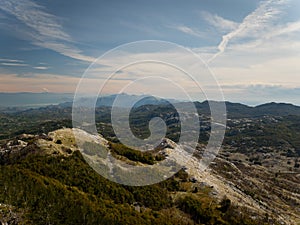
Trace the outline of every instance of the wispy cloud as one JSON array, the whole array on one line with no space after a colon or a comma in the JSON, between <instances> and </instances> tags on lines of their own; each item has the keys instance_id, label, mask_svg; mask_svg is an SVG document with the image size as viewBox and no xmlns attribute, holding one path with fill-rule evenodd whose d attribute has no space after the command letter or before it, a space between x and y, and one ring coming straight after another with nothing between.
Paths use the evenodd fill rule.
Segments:
<instances>
[{"instance_id":1,"label":"wispy cloud","mask_svg":"<svg viewBox=\"0 0 300 225\"><path fill-rule=\"evenodd\" d=\"M276 27L270 32L266 35L266 38L269 38L282 35L289 33L295 32L300 30L300 21L298 21L294 22L288 23L283 26L280 26Z\"/></svg>"},{"instance_id":2,"label":"wispy cloud","mask_svg":"<svg viewBox=\"0 0 300 225\"><path fill-rule=\"evenodd\" d=\"M294 52L298 55L300 43L299 41L300 21L296 21L274 26L272 26L267 30L265 32L261 32L259 37L240 43L236 43L228 47L231 51L242 52L248 52L248 54L257 54L258 49L260 53L268 54L273 57L284 57L284 55L293 55ZM254 58L258 58L257 56Z\"/></svg>"},{"instance_id":3,"label":"wispy cloud","mask_svg":"<svg viewBox=\"0 0 300 225\"><path fill-rule=\"evenodd\" d=\"M239 37L244 37L248 35L253 35L262 34L257 31L261 31L269 27L271 22L278 18L282 11L281 7L285 5L289 0L265 0L260 3L258 7L254 11L244 18L237 28L223 36L222 40L218 46L218 52L210 58L208 62L210 62L224 52L227 47L228 43L234 38Z\"/></svg>"},{"instance_id":4,"label":"wispy cloud","mask_svg":"<svg viewBox=\"0 0 300 225\"><path fill-rule=\"evenodd\" d=\"M45 70L49 69L49 67L43 66L37 66L32 68L35 68L33 69L41 70Z\"/></svg>"},{"instance_id":5,"label":"wispy cloud","mask_svg":"<svg viewBox=\"0 0 300 225\"><path fill-rule=\"evenodd\" d=\"M7 62L4 62L0 63L0 65L5 66L16 66L20 67L29 66L28 64L21 63Z\"/></svg>"},{"instance_id":6,"label":"wispy cloud","mask_svg":"<svg viewBox=\"0 0 300 225\"><path fill-rule=\"evenodd\" d=\"M238 28L239 24L239 23L229 20L226 19L219 16L215 14L212 14L208 12L202 10L201 15L205 21L209 22L208 23L216 28L221 31L231 31Z\"/></svg>"},{"instance_id":7,"label":"wispy cloud","mask_svg":"<svg viewBox=\"0 0 300 225\"><path fill-rule=\"evenodd\" d=\"M177 30L186 34L188 34L194 36L204 38L202 37L207 37L207 34L203 33L198 30L197 29L182 25L177 25L179 26L169 26L169 27Z\"/></svg>"},{"instance_id":8,"label":"wispy cloud","mask_svg":"<svg viewBox=\"0 0 300 225\"><path fill-rule=\"evenodd\" d=\"M59 53L66 56L76 59L90 62L94 61L94 58L89 56L84 55L81 51L72 44L73 40L64 30L57 17L47 12L45 12L43 7L34 2L30 0L1 0L0 9L14 16L21 22L26 26L27 32L33 44L37 46L50 49Z\"/></svg>"},{"instance_id":9,"label":"wispy cloud","mask_svg":"<svg viewBox=\"0 0 300 225\"><path fill-rule=\"evenodd\" d=\"M0 65L2 66L17 67L25 67L30 65L27 64L23 62L25 61L17 59L16 59L0 58Z\"/></svg>"},{"instance_id":10,"label":"wispy cloud","mask_svg":"<svg viewBox=\"0 0 300 225\"><path fill-rule=\"evenodd\" d=\"M22 63L25 61L22 60L14 59L0 58L0 62L5 62L18 63Z\"/></svg>"}]
</instances>

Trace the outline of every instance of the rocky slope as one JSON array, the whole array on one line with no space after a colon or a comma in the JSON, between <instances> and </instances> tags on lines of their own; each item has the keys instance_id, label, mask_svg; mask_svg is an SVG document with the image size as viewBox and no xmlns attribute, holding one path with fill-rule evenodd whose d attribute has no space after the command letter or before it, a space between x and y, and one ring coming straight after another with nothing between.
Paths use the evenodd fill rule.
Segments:
<instances>
[{"instance_id":1,"label":"rocky slope","mask_svg":"<svg viewBox=\"0 0 300 225\"><path fill-rule=\"evenodd\" d=\"M190 193L196 193L200 190L209 190L209 194L214 201L221 202L225 195L231 202L232 204L238 207L238 212L249 215L253 221L263 221L269 224L300 224L300 182L298 170L290 171L279 171L260 165L256 165L246 160L247 156L227 149L222 149L220 153L210 165L210 167L203 171L199 162L199 154L191 157L183 150L184 146L177 146L176 143L168 139L164 139L160 148L150 153L155 156L162 155L164 159L171 159L176 161L189 175L188 181L181 180L179 184L181 188L171 194L174 202ZM81 138L79 141L97 144L106 149L108 153L113 151L110 147L109 142L100 135L91 135L81 130L75 129L60 129L45 135L21 135L16 139L6 142L0 149L0 161L2 165L11 165L31 155L45 155L63 160L73 156L78 150L95 161L99 156L103 157L103 154L98 155L85 149L79 149L74 137L74 132L78 134ZM123 155L114 155L119 160L126 164L142 166L143 163L135 161ZM22 217L21 214L14 213L10 210L10 214L6 214L0 222L4 223L10 219L16 220ZM10 209L10 205L5 208Z\"/></svg>"}]
</instances>

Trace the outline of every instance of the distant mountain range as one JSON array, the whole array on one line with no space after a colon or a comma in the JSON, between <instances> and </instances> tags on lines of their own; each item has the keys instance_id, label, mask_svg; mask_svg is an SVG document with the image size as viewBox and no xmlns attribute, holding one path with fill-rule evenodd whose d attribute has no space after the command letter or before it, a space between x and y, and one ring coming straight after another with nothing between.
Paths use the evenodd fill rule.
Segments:
<instances>
[{"instance_id":1,"label":"distant mountain range","mask_svg":"<svg viewBox=\"0 0 300 225\"><path fill-rule=\"evenodd\" d=\"M72 101L73 97L73 94L69 93L55 93L43 92L39 93L23 92L19 92L17 93L0 93L0 107L3 108L11 107L26 108L35 108L48 105L55 104L59 104L65 102Z\"/></svg>"},{"instance_id":2,"label":"distant mountain range","mask_svg":"<svg viewBox=\"0 0 300 225\"><path fill-rule=\"evenodd\" d=\"M68 93L52 93L46 92L38 93L22 92L17 93L0 93L0 108L4 109L7 108L14 108L20 110L31 108L37 108L50 105L59 105L65 107L71 107L73 103L74 94ZM139 100L142 96L142 100L138 101L135 105L135 107L148 104L153 105L164 104L169 103L179 102L175 100L166 100L147 95L143 95L141 96L135 95L119 94L120 97L122 97L122 103L118 107L129 107L130 102ZM103 106L112 106L115 100L118 95L114 94L98 98L96 106L98 107ZM87 97L81 99L83 101L91 101L91 98Z\"/></svg>"},{"instance_id":3,"label":"distant mountain range","mask_svg":"<svg viewBox=\"0 0 300 225\"><path fill-rule=\"evenodd\" d=\"M110 107L114 105L114 102L118 96L122 101L116 105L114 106L126 108L131 107L132 102L136 102L133 107L136 108L145 105L163 105L173 103L177 103L180 101L172 99L167 99L167 100L147 95L130 95L124 93L120 94L117 94L99 97L96 103L96 107L101 107L105 106ZM92 103L93 99L88 97L79 100L80 102L81 100L83 104L89 105L91 105L87 103ZM60 106L67 107L72 107L73 102L64 102L66 103L61 103Z\"/></svg>"},{"instance_id":4,"label":"distant mountain range","mask_svg":"<svg viewBox=\"0 0 300 225\"><path fill-rule=\"evenodd\" d=\"M227 114L230 117L238 118L241 117L249 117L272 116L282 116L293 115L300 116L300 107L292 104L286 103L277 103L273 102L260 105L252 107L253 106L248 106L240 103L236 103L228 102L229 101L225 102L226 106ZM208 101L203 101L205 102L197 102L195 103L197 108L201 113L208 114L210 114Z\"/></svg>"},{"instance_id":5,"label":"distant mountain range","mask_svg":"<svg viewBox=\"0 0 300 225\"><path fill-rule=\"evenodd\" d=\"M64 108L68 108L72 107L73 101L73 94L67 93L48 93L0 93L0 109L4 112L9 112L20 111L31 108L38 108L50 105L58 105L55 107ZM266 115L275 116L282 116L293 115L300 116L300 106L286 103L277 103L273 102L260 105L254 107L239 103L228 102L225 102L227 111L229 117L239 118L240 117L257 117ZM165 106L169 104L189 104L187 103L172 99L168 99L166 100L147 95L140 96L136 95L120 94L122 101L117 107L129 107L132 101L136 102L134 108L141 107L145 105L156 107ZM118 95L114 93L114 95L103 96L97 100L96 107L110 107L113 105L115 100ZM210 111L208 101L202 102L194 102L199 112L203 114L210 114ZM82 101L91 101L91 98L82 98ZM213 102L214 104L218 104L218 102ZM11 108L8 111L7 108Z\"/></svg>"}]
</instances>

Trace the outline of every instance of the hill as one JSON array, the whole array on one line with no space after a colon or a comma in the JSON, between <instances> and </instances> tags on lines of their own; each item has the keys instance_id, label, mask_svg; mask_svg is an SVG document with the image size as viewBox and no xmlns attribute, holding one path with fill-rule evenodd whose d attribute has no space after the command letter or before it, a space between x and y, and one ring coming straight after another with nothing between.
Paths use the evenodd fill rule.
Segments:
<instances>
[{"instance_id":1,"label":"hill","mask_svg":"<svg viewBox=\"0 0 300 225\"><path fill-rule=\"evenodd\" d=\"M0 177L2 184L0 188L0 200L1 204L0 219L1 223L16 224L138 224L251 224L265 224L269 221L277 222L271 215L266 219L255 211L251 211L251 215L255 215L256 219L250 218L249 211L245 211L225 197L221 199L213 197L211 187L196 182L183 170L164 182L150 186L138 187L123 186L106 180L89 167L74 144L71 129L63 129L41 136L23 135L12 141L10 141L1 146Z\"/></svg>"},{"instance_id":2,"label":"hill","mask_svg":"<svg viewBox=\"0 0 300 225\"><path fill-rule=\"evenodd\" d=\"M0 172L0 181L5 185L0 185L0 216L11 223L36 224L72 224L77 223L92 224L202 224L250 224L299 224L300 196L299 172L300 174L299 107L288 104L271 103L255 107L246 106L242 104L226 102L228 117L225 137L220 152L207 170L199 174L197 170L197 161L202 155L211 133L210 115L208 102L195 103L199 113L200 131L199 144L192 160L187 160L181 171L170 179L159 184L137 188L116 184L105 179L96 173L86 162L82 156L83 152L76 146L71 130L72 126L71 116L72 108L61 105L51 106L11 113L0 113ZM171 150L163 149L163 154L153 151L145 153L123 146L115 136L110 119L111 107L102 106L95 109L97 129L107 144L105 148L115 157L131 165L153 165L169 156ZM170 104L148 104L132 108L130 115L131 130L140 137L147 137L149 133L148 123L152 117L160 116L168 126L166 137L176 143L180 134L180 120L174 107ZM92 148L84 153L95 157L98 148L93 148L95 144L86 144ZM104 157L103 152L97 155ZM179 155L183 160L185 155ZM187 104L183 102L174 104Z\"/></svg>"}]
</instances>

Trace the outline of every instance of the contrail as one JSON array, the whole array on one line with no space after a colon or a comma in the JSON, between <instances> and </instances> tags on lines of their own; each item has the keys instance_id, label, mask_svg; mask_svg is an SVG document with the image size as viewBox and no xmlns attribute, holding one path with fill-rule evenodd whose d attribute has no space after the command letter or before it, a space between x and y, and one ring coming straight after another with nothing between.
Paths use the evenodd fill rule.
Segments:
<instances>
[{"instance_id":1,"label":"contrail","mask_svg":"<svg viewBox=\"0 0 300 225\"><path fill-rule=\"evenodd\" d=\"M222 37L222 40L218 46L218 52L209 59L207 63L209 64L211 62L225 51L230 40L237 36L238 35L246 34L251 28L254 33L257 29L258 29L263 27L266 23L273 19L276 16L282 12L277 7L287 2L289 0L267 0L262 2L261 2L258 7L253 12L246 16L236 29L227 34Z\"/></svg>"}]
</instances>

